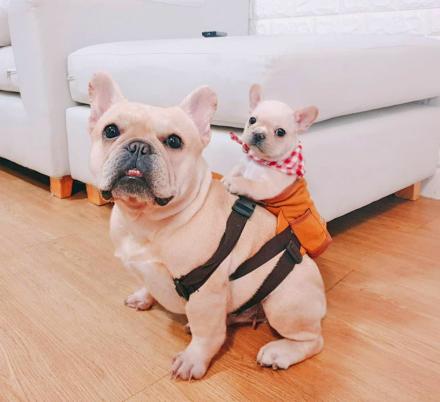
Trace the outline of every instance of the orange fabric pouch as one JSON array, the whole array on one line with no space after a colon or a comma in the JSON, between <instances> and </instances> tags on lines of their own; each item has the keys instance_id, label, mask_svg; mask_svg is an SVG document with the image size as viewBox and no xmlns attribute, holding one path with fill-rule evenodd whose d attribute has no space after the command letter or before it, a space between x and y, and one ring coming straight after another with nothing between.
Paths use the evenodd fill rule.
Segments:
<instances>
[{"instance_id":1,"label":"orange fabric pouch","mask_svg":"<svg viewBox=\"0 0 440 402\"><path fill-rule=\"evenodd\" d=\"M277 227L277 234L290 225L292 230L298 238L302 246L302 254L308 253L312 258L316 257L326 250L332 239L327 229L325 222L318 212L314 204L308 191L305 179L299 178L281 194L273 198L264 201L265 208L277 216L278 220Z\"/></svg>"},{"instance_id":2,"label":"orange fabric pouch","mask_svg":"<svg viewBox=\"0 0 440 402\"><path fill-rule=\"evenodd\" d=\"M277 234L281 232L290 225L292 230L298 238L302 246L301 251L303 255L307 253L313 258L323 253L332 241L325 222L318 212L310 196L305 179L299 177L292 185L287 188L279 195L273 198L263 201L263 206L272 213L277 216ZM222 175L213 172L213 178L221 181Z\"/></svg>"}]
</instances>

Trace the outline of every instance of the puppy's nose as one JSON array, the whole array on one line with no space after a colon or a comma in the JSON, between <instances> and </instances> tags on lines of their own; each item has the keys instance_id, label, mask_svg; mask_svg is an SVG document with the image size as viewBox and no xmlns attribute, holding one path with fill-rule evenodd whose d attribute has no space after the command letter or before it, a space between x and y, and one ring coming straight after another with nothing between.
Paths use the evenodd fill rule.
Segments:
<instances>
[{"instance_id":1,"label":"puppy's nose","mask_svg":"<svg viewBox=\"0 0 440 402\"><path fill-rule=\"evenodd\" d=\"M130 142L127 146L128 151L132 154L145 155L150 153L150 145L142 141L132 141L134 142Z\"/></svg>"},{"instance_id":2,"label":"puppy's nose","mask_svg":"<svg viewBox=\"0 0 440 402\"><path fill-rule=\"evenodd\" d=\"M254 132L253 135L253 141L252 141L255 145L260 143L264 141L266 137L264 133L258 132Z\"/></svg>"}]
</instances>

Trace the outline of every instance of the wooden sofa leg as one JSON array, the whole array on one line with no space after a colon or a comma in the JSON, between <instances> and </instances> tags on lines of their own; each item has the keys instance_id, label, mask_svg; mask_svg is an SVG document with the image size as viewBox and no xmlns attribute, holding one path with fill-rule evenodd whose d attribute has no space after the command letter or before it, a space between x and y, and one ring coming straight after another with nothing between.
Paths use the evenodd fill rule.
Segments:
<instances>
[{"instance_id":1,"label":"wooden sofa leg","mask_svg":"<svg viewBox=\"0 0 440 402\"><path fill-rule=\"evenodd\" d=\"M421 182L418 182L414 184L395 193L396 196L400 198L414 201L420 198L421 190Z\"/></svg>"},{"instance_id":2,"label":"wooden sofa leg","mask_svg":"<svg viewBox=\"0 0 440 402\"><path fill-rule=\"evenodd\" d=\"M95 205L100 206L104 205L108 203L102 196L100 191L94 186L90 184L86 184L86 189L87 193L88 201Z\"/></svg>"},{"instance_id":3,"label":"wooden sofa leg","mask_svg":"<svg viewBox=\"0 0 440 402\"><path fill-rule=\"evenodd\" d=\"M51 194L58 198L69 198L72 194L73 180L71 176L64 176L60 178L50 177L50 190Z\"/></svg>"}]
</instances>

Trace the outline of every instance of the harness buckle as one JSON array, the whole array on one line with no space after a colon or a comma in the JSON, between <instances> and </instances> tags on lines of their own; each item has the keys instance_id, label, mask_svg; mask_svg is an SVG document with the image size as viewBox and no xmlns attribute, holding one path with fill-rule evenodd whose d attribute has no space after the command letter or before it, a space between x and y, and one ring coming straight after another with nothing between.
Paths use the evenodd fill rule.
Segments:
<instances>
[{"instance_id":1,"label":"harness buckle","mask_svg":"<svg viewBox=\"0 0 440 402\"><path fill-rule=\"evenodd\" d=\"M190 293L186 287L181 281L179 278L175 278L173 279L176 291L178 294L180 296L186 300L189 300L190 294Z\"/></svg>"},{"instance_id":2,"label":"harness buckle","mask_svg":"<svg viewBox=\"0 0 440 402\"><path fill-rule=\"evenodd\" d=\"M287 252L295 263L296 264L298 264L302 262L303 257L301 253L300 248L293 240L290 240L286 247L286 250Z\"/></svg>"},{"instance_id":3,"label":"harness buckle","mask_svg":"<svg viewBox=\"0 0 440 402\"><path fill-rule=\"evenodd\" d=\"M249 218L251 217L255 209L256 204L252 201L247 198L243 197L239 197L235 202L233 206L232 205L232 210L242 216L248 219Z\"/></svg>"}]
</instances>

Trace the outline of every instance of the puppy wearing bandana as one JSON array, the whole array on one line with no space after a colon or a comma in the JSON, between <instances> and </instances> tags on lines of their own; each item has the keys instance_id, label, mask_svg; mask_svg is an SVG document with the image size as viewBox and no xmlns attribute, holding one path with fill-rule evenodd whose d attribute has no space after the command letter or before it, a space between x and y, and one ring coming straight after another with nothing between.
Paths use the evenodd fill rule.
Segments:
<instances>
[{"instance_id":1,"label":"puppy wearing bandana","mask_svg":"<svg viewBox=\"0 0 440 402\"><path fill-rule=\"evenodd\" d=\"M304 132L311 126L318 116L318 109L312 106L296 111L286 104L278 101L270 100L262 100L260 86L255 84L251 87L249 96L251 113L241 136L231 133L231 138L242 146L245 157L223 180L224 186L232 193L245 196L261 203L268 210L277 216L277 233L283 232L289 225L301 244L301 253L316 257L326 250L331 241L331 237L327 229L325 222L318 212L309 193L304 175L304 162L301 144L297 134Z\"/></svg>"}]
</instances>

